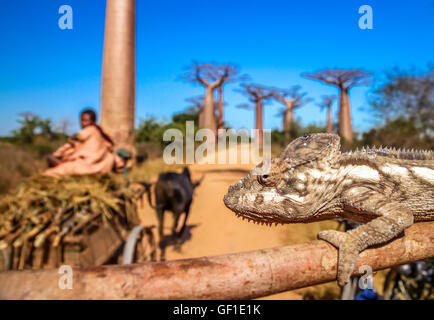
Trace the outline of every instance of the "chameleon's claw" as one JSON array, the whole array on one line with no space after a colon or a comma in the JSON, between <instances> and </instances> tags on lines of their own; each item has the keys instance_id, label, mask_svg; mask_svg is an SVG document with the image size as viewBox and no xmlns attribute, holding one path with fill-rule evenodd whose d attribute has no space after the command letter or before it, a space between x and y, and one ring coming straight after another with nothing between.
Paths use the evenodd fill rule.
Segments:
<instances>
[{"instance_id":1,"label":"chameleon's claw","mask_svg":"<svg viewBox=\"0 0 434 320\"><path fill-rule=\"evenodd\" d=\"M346 233L334 230L326 230L319 232L318 237L318 238L325 241L326 241L330 243L334 246L338 248L339 248L341 243L345 241L347 237Z\"/></svg>"},{"instance_id":2,"label":"chameleon's claw","mask_svg":"<svg viewBox=\"0 0 434 320\"><path fill-rule=\"evenodd\" d=\"M349 282L352 274L354 270L355 264L359 255L359 251L356 248L356 244L352 240L347 242L343 242L339 248L338 257L338 267L337 278L339 286L343 286Z\"/></svg>"},{"instance_id":3,"label":"chameleon's claw","mask_svg":"<svg viewBox=\"0 0 434 320\"><path fill-rule=\"evenodd\" d=\"M321 231L318 235L318 239L324 240L330 243L334 246L338 248L338 257L337 278L339 286L343 286L350 281L350 277L354 270L354 267L358 257L359 253L357 239L356 239L347 233L334 230L327 230Z\"/></svg>"}]
</instances>

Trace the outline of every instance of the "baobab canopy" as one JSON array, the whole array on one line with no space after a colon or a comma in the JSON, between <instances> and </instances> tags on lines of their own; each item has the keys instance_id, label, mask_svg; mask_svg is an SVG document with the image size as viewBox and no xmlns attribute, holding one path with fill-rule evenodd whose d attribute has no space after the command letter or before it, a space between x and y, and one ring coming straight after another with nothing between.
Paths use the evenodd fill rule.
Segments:
<instances>
[{"instance_id":1,"label":"baobab canopy","mask_svg":"<svg viewBox=\"0 0 434 320\"><path fill-rule=\"evenodd\" d=\"M354 86L359 85L365 85L370 83L371 73L358 69L326 69L309 74L310 73L303 73L302 76L313 80L317 80L327 84L338 86L340 95L339 110L339 133L345 140L351 143L353 140L353 134L350 103L349 96L349 89Z\"/></svg>"}]
</instances>

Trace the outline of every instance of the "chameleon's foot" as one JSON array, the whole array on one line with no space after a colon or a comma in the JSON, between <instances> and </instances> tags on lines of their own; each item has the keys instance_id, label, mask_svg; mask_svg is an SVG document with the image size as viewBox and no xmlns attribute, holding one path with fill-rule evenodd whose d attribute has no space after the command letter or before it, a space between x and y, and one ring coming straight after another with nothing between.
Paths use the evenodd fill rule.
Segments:
<instances>
[{"instance_id":1,"label":"chameleon's foot","mask_svg":"<svg viewBox=\"0 0 434 320\"><path fill-rule=\"evenodd\" d=\"M334 230L325 230L320 232L319 231L318 238L325 241L326 241L330 243L334 246L338 248L339 248L341 243L345 241L347 235L345 232L341 232Z\"/></svg>"},{"instance_id":2,"label":"chameleon's foot","mask_svg":"<svg viewBox=\"0 0 434 320\"><path fill-rule=\"evenodd\" d=\"M350 281L350 277L354 270L354 267L357 260L359 254L358 245L357 239L347 233L334 230L325 230L327 231L322 231L318 234L318 238L326 241L330 243L339 249L338 254L338 263L337 278L339 286L343 286Z\"/></svg>"}]
</instances>

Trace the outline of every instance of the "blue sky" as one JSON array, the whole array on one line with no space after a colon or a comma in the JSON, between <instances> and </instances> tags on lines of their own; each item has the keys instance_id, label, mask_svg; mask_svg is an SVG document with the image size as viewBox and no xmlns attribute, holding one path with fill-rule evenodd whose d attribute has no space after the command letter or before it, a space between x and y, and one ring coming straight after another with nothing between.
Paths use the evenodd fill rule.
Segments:
<instances>
[{"instance_id":1,"label":"blue sky","mask_svg":"<svg viewBox=\"0 0 434 320\"><path fill-rule=\"evenodd\" d=\"M401 0L345 0L264 1L252 0L161 0L155 1L137 0L137 95L136 100L137 120L149 116L167 118L188 106L186 98L202 94L203 88L177 80L184 68L194 60L201 62L235 63L257 83L285 88L298 84L316 100L295 112L303 123L324 124L325 114L315 104L323 94L337 94L337 89L299 76L303 72L315 71L324 68L362 68L378 75L396 65L406 68L411 66L422 67L434 59L434 0L407 1ZM12 1L0 0L0 135L6 135L17 126L17 115L21 112L29 111L44 117L52 118L55 123L64 118L70 118L74 125L72 131L78 130L78 113L85 106L99 107L105 7L105 0L16 0ZM236 108L237 104L246 102L246 98L235 91L236 84L225 86L226 121L235 128L251 128L254 122L253 112ZM366 130L375 123L369 113L360 109L368 107L366 99L370 86L353 88L350 94L354 128L359 131ZM363 3L373 7L374 30L362 30L358 28L359 8ZM58 9L65 3L73 8L73 30L60 30L58 26ZM281 121L276 115L281 107L277 102L265 107L265 128L279 128Z\"/></svg>"}]
</instances>

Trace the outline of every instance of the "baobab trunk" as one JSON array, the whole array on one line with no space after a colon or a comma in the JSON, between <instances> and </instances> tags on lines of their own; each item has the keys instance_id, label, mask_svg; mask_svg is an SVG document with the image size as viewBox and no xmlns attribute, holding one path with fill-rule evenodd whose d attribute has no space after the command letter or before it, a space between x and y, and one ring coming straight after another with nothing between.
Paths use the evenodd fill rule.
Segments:
<instances>
[{"instance_id":1,"label":"baobab trunk","mask_svg":"<svg viewBox=\"0 0 434 320\"><path fill-rule=\"evenodd\" d=\"M257 139L258 143L259 146L262 147L263 141L263 105L262 101L257 101L256 103L255 122L255 129L257 129L255 138Z\"/></svg>"},{"instance_id":2,"label":"baobab trunk","mask_svg":"<svg viewBox=\"0 0 434 320\"><path fill-rule=\"evenodd\" d=\"M286 121L286 117L285 114L282 118L282 129L283 133L286 133L287 129Z\"/></svg>"},{"instance_id":3,"label":"baobab trunk","mask_svg":"<svg viewBox=\"0 0 434 320\"><path fill-rule=\"evenodd\" d=\"M352 131L351 116L349 96L347 88L340 88L340 95L339 118L339 132L342 137L344 137L347 142L352 143Z\"/></svg>"},{"instance_id":4,"label":"baobab trunk","mask_svg":"<svg viewBox=\"0 0 434 320\"><path fill-rule=\"evenodd\" d=\"M203 128L204 126L204 107L203 107L199 110L198 119L198 124L199 128Z\"/></svg>"},{"instance_id":5,"label":"baobab trunk","mask_svg":"<svg viewBox=\"0 0 434 320\"><path fill-rule=\"evenodd\" d=\"M331 107L328 107L327 116L327 122L326 129L327 133L332 133L333 130L332 117Z\"/></svg>"},{"instance_id":6,"label":"baobab trunk","mask_svg":"<svg viewBox=\"0 0 434 320\"><path fill-rule=\"evenodd\" d=\"M339 89L340 98L339 107L339 133L348 143L352 143L353 138L352 133L351 114L349 96L349 89L354 86L359 85L365 85L370 83L370 78L372 74L359 69L347 70L349 69L324 69L326 70L319 71L312 74L305 74L306 77L311 79L318 80L324 83L337 86Z\"/></svg>"},{"instance_id":7,"label":"baobab trunk","mask_svg":"<svg viewBox=\"0 0 434 320\"><path fill-rule=\"evenodd\" d=\"M291 131L293 123L294 112L292 108L291 109L287 109L284 117L286 125L286 129L284 132L284 139L285 144L289 143L291 139Z\"/></svg>"},{"instance_id":8,"label":"baobab trunk","mask_svg":"<svg viewBox=\"0 0 434 320\"><path fill-rule=\"evenodd\" d=\"M285 143L289 143L289 141L291 137L291 132L290 132L292 128L294 115L293 102L291 101L287 101L286 104L286 111L284 115L285 127L286 128L284 132L285 139Z\"/></svg>"},{"instance_id":9,"label":"baobab trunk","mask_svg":"<svg viewBox=\"0 0 434 320\"><path fill-rule=\"evenodd\" d=\"M218 117L219 115L218 124L218 129L223 129L224 127L224 121L223 110L224 106L223 97L223 86L219 86L218 89L219 96L219 100L218 104L219 112Z\"/></svg>"},{"instance_id":10,"label":"baobab trunk","mask_svg":"<svg viewBox=\"0 0 434 320\"><path fill-rule=\"evenodd\" d=\"M135 105L135 0L107 0L106 5L106 13L104 43L102 74L101 120L101 126L113 139L117 147L124 147L133 151L134 133Z\"/></svg>"},{"instance_id":11,"label":"baobab trunk","mask_svg":"<svg viewBox=\"0 0 434 320\"><path fill-rule=\"evenodd\" d=\"M216 127L216 123L214 113L214 90L216 89L211 86L207 86L205 90L204 106L203 111L203 128L206 128L212 130L215 136L217 132Z\"/></svg>"}]
</instances>

